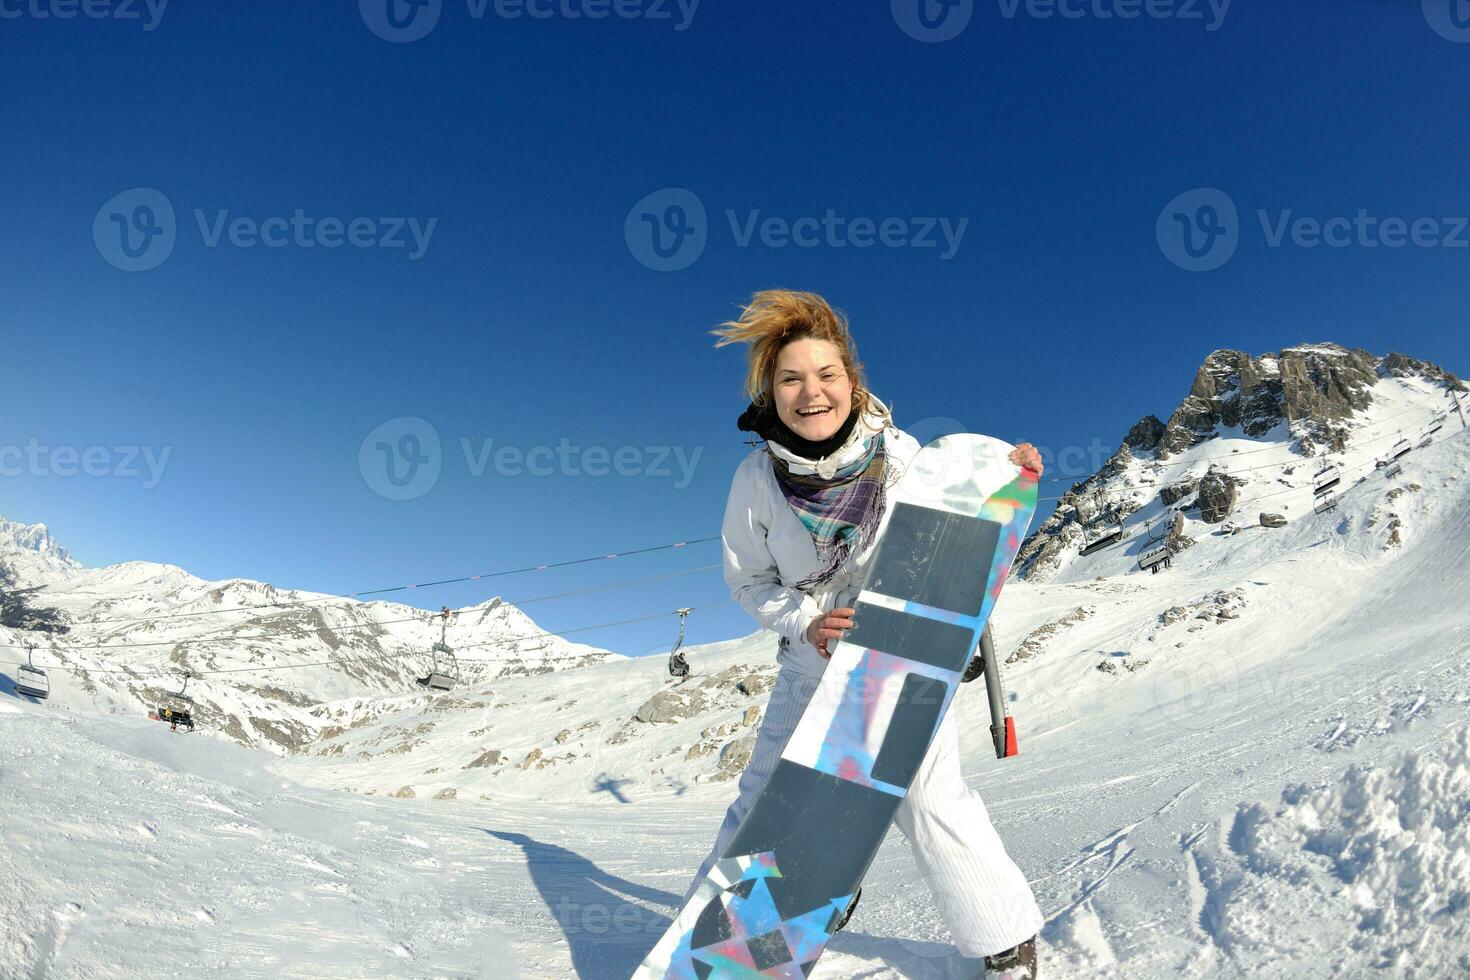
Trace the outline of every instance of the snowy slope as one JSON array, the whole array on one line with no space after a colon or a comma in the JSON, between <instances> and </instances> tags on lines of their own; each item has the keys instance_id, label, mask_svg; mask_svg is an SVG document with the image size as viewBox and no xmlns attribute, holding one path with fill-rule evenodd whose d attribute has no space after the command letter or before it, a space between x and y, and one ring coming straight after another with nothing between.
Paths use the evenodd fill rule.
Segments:
<instances>
[{"instance_id":1,"label":"snowy slope","mask_svg":"<svg viewBox=\"0 0 1470 980\"><path fill-rule=\"evenodd\" d=\"M1425 425L1445 396L1417 379L1387 379L1348 440L1338 509L1313 514L1310 462L1269 434L1234 440L1227 433L1167 460L1166 481L1214 463L1242 476L1240 512L1269 508L1290 518L1286 526L1227 535L1187 515L1190 545L1158 576L1138 571L1125 546L1072 562L1047 581L1012 581L994 621L1023 754L998 762L990 751L984 691L972 684L958 698L965 769L1046 912L1042 962L1046 977L1337 976L1443 977L1470 974L1470 632L1461 609L1470 543L1470 439L1457 415L1391 479L1371 465L1404 421ZM662 930L719 823L774 667L772 637L759 634L689 651L696 677L672 689L661 658L615 660L552 673L481 677L445 695L350 692L317 706L312 741L282 760L208 732L188 735L61 697L43 705L0 695L0 918L0 976L110 977L158 972L211 976L338 976L625 977ZM978 966L955 955L901 836L894 834L872 867L859 913L823 959L816 977L971 978Z\"/></svg>"}]
</instances>

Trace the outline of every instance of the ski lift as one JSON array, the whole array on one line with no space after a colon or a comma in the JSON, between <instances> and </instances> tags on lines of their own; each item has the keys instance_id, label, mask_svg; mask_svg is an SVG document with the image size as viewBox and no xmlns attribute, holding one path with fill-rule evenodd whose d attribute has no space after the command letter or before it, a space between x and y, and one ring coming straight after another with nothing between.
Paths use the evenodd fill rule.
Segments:
<instances>
[{"instance_id":1,"label":"ski lift","mask_svg":"<svg viewBox=\"0 0 1470 980\"><path fill-rule=\"evenodd\" d=\"M678 610L680 617L679 635L675 645L671 650L668 663L669 674L673 677L682 680L690 674L690 668L686 656L681 650L685 636L685 627L687 616L691 609L686 607Z\"/></svg>"},{"instance_id":2,"label":"ski lift","mask_svg":"<svg viewBox=\"0 0 1470 980\"><path fill-rule=\"evenodd\" d=\"M1171 509L1145 522L1145 535L1149 543L1156 543L1168 537L1172 531L1179 516L1179 511Z\"/></svg>"},{"instance_id":3,"label":"ski lift","mask_svg":"<svg viewBox=\"0 0 1470 980\"><path fill-rule=\"evenodd\" d=\"M1101 523L1100 527L1082 526L1082 547L1078 548L1078 555L1088 555L1123 541L1123 519L1117 515L1117 507L1109 507L1104 510L1100 494L1094 496L1094 523Z\"/></svg>"},{"instance_id":4,"label":"ski lift","mask_svg":"<svg viewBox=\"0 0 1470 980\"><path fill-rule=\"evenodd\" d=\"M1402 433L1400 433L1400 438L1394 445L1389 455L1389 461L1392 462L1401 458L1405 455L1410 452L1413 447L1411 443L1407 439L1402 437Z\"/></svg>"},{"instance_id":5,"label":"ski lift","mask_svg":"<svg viewBox=\"0 0 1470 980\"><path fill-rule=\"evenodd\" d=\"M188 680L193 676L190 672L184 671L180 691L167 693L170 703L159 706L148 716L152 719L170 724L171 731L177 731L178 726L182 725L192 732L195 726L192 717L193 700L186 692Z\"/></svg>"},{"instance_id":6,"label":"ski lift","mask_svg":"<svg viewBox=\"0 0 1470 980\"><path fill-rule=\"evenodd\" d=\"M1314 475L1313 481L1314 495L1318 497L1328 493L1340 484L1342 477L1341 467L1336 464L1328 463Z\"/></svg>"},{"instance_id":7,"label":"ski lift","mask_svg":"<svg viewBox=\"0 0 1470 980\"><path fill-rule=\"evenodd\" d=\"M1314 506L1314 513L1319 515L1336 509L1338 505L1338 500L1336 496L1330 493L1318 500Z\"/></svg>"},{"instance_id":8,"label":"ski lift","mask_svg":"<svg viewBox=\"0 0 1470 980\"><path fill-rule=\"evenodd\" d=\"M441 639L431 647L432 663L427 676L415 680L420 686L433 690L448 690L461 679L457 662L452 650L445 641L447 630L447 624L452 613L447 607L442 607L439 616L441 620Z\"/></svg>"},{"instance_id":9,"label":"ski lift","mask_svg":"<svg viewBox=\"0 0 1470 980\"><path fill-rule=\"evenodd\" d=\"M27 663L18 667L15 683L15 689L19 694L43 700L49 698L49 682L45 671L33 665L32 647L26 645Z\"/></svg>"},{"instance_id":10,"label":"ski lift","mask_svg":"<svg viewBox=\"0 0 1470 980\"><path fill-rule=\"evenodd\" d=\"M1433 443L1433 433L1427 432L1423 434L1416 447L1421 449L1426 447Z\"/></svg>"},{"instance_id":11,"label":"ski lift","mask_svg":"<svg viewBox=\"0 0 1470 980\"><path fill-rule=\"evenodd\" d=\"M1391 479L1401 474L1402 470L1401 465L1396 462L1391 462L1385 467L1384 474L1385 479Z\"/></svg>"},{"instance_id":12,"label":"ski lift","mask_svg":"<svg viewBox=\"0 0 1470 980\"><path fill-rule=\"evenodd\" d=\"M1438 411L1431 419L1429 423L1426 427L1426 434L1432 435L1438 433L1443 427L1447 419L1447 411Z\"/></svg>"},{"instance_id":13,"label":"ski lift","mask_svg":"<svg viewBox=\"0 0 1470 980\"><path fill-rule=\"evenodd\" d=\"M1161 547L1145 553L1138 558L1138 566L1140 570L1147 570L1156 575L1161 568L1168 568L1172 566L1172 559L1174 552L1172 545L1166 544Z\"/></svg>"},{"instance_id":14,"label":"ski lift","mask_svg":"<svg viewBox=\"0 0 1470 980\"><path fill-rule=\"evenodd\" d=\"M1084 542L1079 551L1079 555L1084 556L1089 555L1112 545L1118 544L1123 540L1124 530L1121 522L1107 523L1101 529L1093 530L1084 528Z\"/></svg>"}]
</instances>

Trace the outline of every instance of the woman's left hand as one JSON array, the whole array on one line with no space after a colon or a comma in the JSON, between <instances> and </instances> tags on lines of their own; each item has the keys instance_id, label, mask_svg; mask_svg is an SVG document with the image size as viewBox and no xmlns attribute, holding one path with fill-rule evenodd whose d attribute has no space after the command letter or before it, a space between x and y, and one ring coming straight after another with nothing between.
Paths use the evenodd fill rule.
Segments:
<instances>
[{"instance_id":1,"label":"woman's left hand","mask_svg":"<svg viewBox=\"0 0 1470 980\"><path fill-rule=\"evenodd\" d=\"M1009 457L1010 461L1017 465L1035 472L1038 477L1044 472L1044 468L1039 451L1031 443L1022 443L1017 445Z\"/></svg>"}]
</instances>

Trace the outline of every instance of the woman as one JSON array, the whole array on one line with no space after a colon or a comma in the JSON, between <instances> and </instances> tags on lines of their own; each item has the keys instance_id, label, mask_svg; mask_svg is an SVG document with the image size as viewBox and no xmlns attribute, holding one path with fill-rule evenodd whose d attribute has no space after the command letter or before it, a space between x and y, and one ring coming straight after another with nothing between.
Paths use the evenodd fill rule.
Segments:
<instances>
[{"instance_id":1,"label":"woman","mask_svg":"<svg viewBox=\"0 0 1470 980\"><path fill-rule=\"evenodd\" d=\"M771 289L757 294L738 319L721 326L717 345L748 344L746 391L753 402L738 424L767 443L744 459L734 477L723 524L723 573L735 599L763 626L779 634L779 672L751 760L739 781L738 798L728 809L713 849L691 885L686 902L725 848L775 764L820 679L834 644L853 623L854 603L889 512L886 494L921 447L893 424L888 408L868 390L845 320L818 295ZM985 958L988 971L1018 979L1035 977L1035 937L1044 920L1023 874L1006 853L979 796L965 785L960 773L955 712L948 712L896 818L961 953ZM1039 473L1043 467L1034 447L1022 443L1010 459Z\"/></svg>"}]
</instances>

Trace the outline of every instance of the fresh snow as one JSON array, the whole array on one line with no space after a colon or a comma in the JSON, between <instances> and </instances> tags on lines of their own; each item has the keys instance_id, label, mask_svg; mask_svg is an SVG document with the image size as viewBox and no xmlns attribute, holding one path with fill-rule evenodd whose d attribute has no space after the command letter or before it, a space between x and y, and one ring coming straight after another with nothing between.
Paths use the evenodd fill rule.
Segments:
<instances>
[{"instance_id":1,"label":"fresh snow","mask_svg":"<svg viewBox=\"0 0 1470 980\"><path fill-rule=\"evenodd\" d=\"M1470 537L1470 444L1458 415L1390 481L1370 467L1406 410L1420 427L1444 396L1412 380L1383 389L1349 448L1339 510L1311 512L1313 462L1290 453L1284 431L1256 441L1227 433L1169 462L1168 482L1213 463L1254 468L1241 509L1284 512L1288 526L1224 536L1195 521L1185 531L1196 540L1159 576L1137 572L1127 545L1071 562L1048 583L1011 582L995 618L999 650L1016 652L1005 672L1022 755L995 760L981 681L958 697L965 770L1046 913L1041 962L1045 977L1450 977L1470 973L1470 632L1462 610ZM746 694L774 673L774 639L763 633L688 650L695 677L672 689L661 658L598 658L551 672L484 673L446 695L424 695L407 682L408 668L291 670L321 640L213 641L214 662L270 662L269 685L322 702L298 707L258 685L245 695L226 676L203 686L212 711L269 725L298 717L306 747L288 754L252 732L176 734L142 716L137 684L54 672L50 702L25 702L0 678L0 976L626 977L666 925L734 792L720 753L751 734L765 694ZM817 967L816 978L972 978L979 964L958 958L902 839L895 831L870 870L860 910ZM43 595L100 637L105 621L216 607L209 584L153 568L90 573L48 552L36 569L55 585ZM702 703L692 717L662 724L632 720L653 695L667 690ZM325 602L334 625L394 618L408 606ZM131 640L158 629L183 639L220 626L184 620L129 626ZM232 604L303 596L236 581ZM432 640L428 625L411 624L389 640L394 651ZM114 662L96 651L83 666Z\"/></svg>"}]
</instances>

